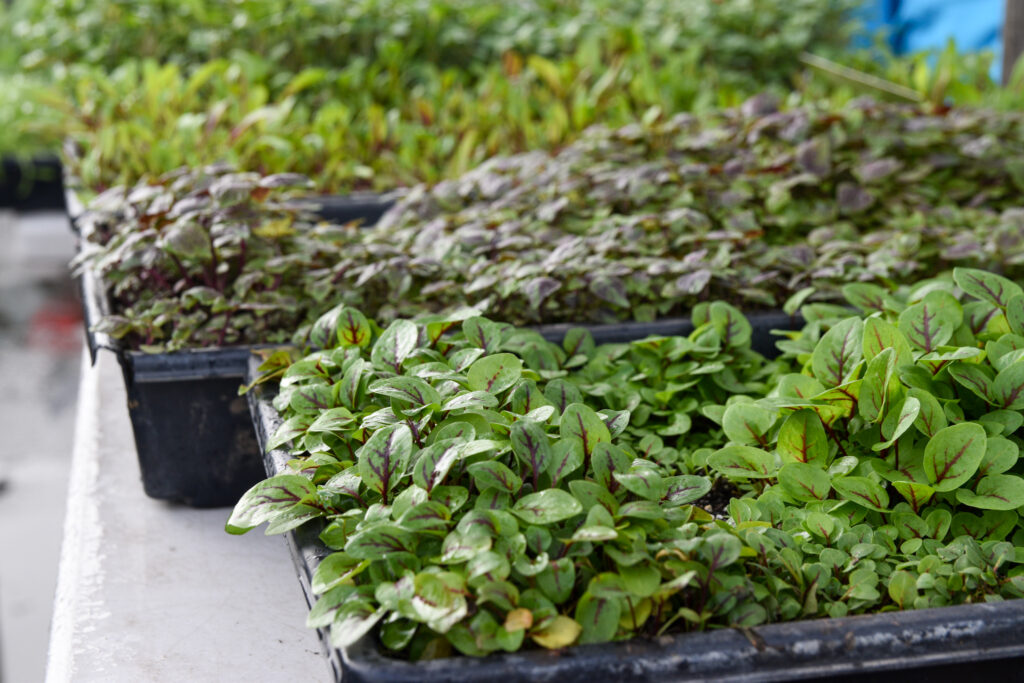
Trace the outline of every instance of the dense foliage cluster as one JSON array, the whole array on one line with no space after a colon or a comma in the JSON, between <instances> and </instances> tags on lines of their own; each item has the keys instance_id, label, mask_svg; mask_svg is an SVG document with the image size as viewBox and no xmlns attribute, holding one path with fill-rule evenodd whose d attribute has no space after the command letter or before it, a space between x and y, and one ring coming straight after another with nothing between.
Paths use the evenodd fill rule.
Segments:
<instances>
[{"instance_id":1,"label":"dense foliage cluster","mask_svg":"<svg viewBox=\"0 0 1024 683\"><path fill-rule=\"evenodd\" d=\"M1024 182L1022 116L963 109L932 115L913 107L860 101L839 109L806 106L778 112L770 98L756 97L739 108L701 117L685 115L615 129L596 128L555 155L538 152L492 160L458 179L412 190L379 224L367 230L305 226L300 240L285 240L276 247L289 265L272 291L259 290L260 313L219 319L229 326L221 337L211 316L193 315L193 301L176 270L210 268L208 253L180 253L173 259L134 258L135 251L152 249L160 225L185 221L207 229L222 220L206 214L225 210L221 202L207 202L196 212L193 199L209 193L210 172L199 171L108 191L95 205L93 218L111 227L92 236L101 247L88 256L115 285L113 330L133 343L165 348L233 342L276 341L288 337L272 322L285 310L299 340L328 301L357 307L382 321L471 307L493 319L519 324L640 320L686 315L698 303L718 298L751 309L798 305L804 299L839 302L846 282L892 283L905 281L957 265L991 268L1016 278L1024 275L1024 215L1014 204ZM255 195L231 194L245 203L247 220L277 222L281 206L264 200L257 176L236 175L221 182L249 184ZM264 263L250 255L230 272L243 289L233 294L244 300ZM238 259L237 242L217 242L219 268ZM166 203L181 200L190 210L181 216Z\"/></svg>"},{"instance_id":2,"label":"dense foliage cluster","mask_svg":"<svg viewBox=\"0 0 1024 683\"><path fill-rule=\"evenodd\" d=\"M210 167L194 171L182 170L163 178L160 183L113 189L94 200L78 223L85 240L75 261L77 269L87 269L102 281L111 308L95 328L133 346L153 351L236 344L287 342L293 330L315 315L318 302L304 289L308 273L331 266L338 257L337 244L356 227L318 224L312 214L288 199L297 191L307 192L311 181L302 176L283 174L264 176L231 172L230 167Z\"/></svg>"},{"instance_id":3,"label":"dense foliage cluster","mask_svg":"<svg viewBox=\"0 0 1024 683\"><path fill-rule=\"evenodd\" d=\"M48 145L55 150L67 132L83 147L84 159L72 158L72 169L91 191L136 181L144 174L227 160L248 171L307 173L329 192L364 187L383 189L455 175L489 155L564 144L593 121L621 125L657 105L668 111L733 102L765 87L788 88L803 49L835 54L847 44L853 26L850 0L752 3L748 0L625 0L544 0L498 5L482 0L360 0L356 2L139 2L63 0L57 3L23 0L0 10L0 24L11 28L0 50L0 79L26 70L54 87L37 94L63 123ZM8 116L31 125L31 116L15 107ZM238 141L235 128L250 131ZM206 142L194 143L206 128Z\"/></svg>"},{"instance_id":4,"label":"dense foliage cluster","mask_svg":"<svg viewBox=\"0 0 1024 683\"><path fill-rule=\"evenodd\" d=\"M779 307L791 294L814 287L819 298L838 300L840 287L848 281L904 281L960 263L1019 273L1022 243L1021 213L1014 207L1024 179L1015 152L1024 147L1024 117L963 109L932 115L917 108L862 101L837 109L807 106L778 112L770 98L756 97L737 109L706 117L683 116L610 130L599 128L553 156L538 152L490 161L459 179L415 190L365 238L389 263L360 263L354 253L344 263L346 282L358 283L362 304L371 310L409 316L444 301L477 307L486 315L511 322L644 320L681 313L698 301L725 297L750 307Z\"/></svg>"},{"instance_id":5,"label":"dense foliage cluster","mask_svg":"<svg viewBox=\"0 0 1024 683\"><path fill-rule=\"evenodd\" d=\"M695 314L696 331L687 338L657 338L598 348L584 331L572 331L559 348L533 333L477 318L456 316L395 321L383 331L352 308L338 307L317 322L311 339L324 349L297 361L283 351L267 359L261 381L280 384L272 403L284 419L267 447L292 449L289 470L257 485L242 498L227 525L236 534L267 522L270 534L322 519L321 540L332 550L315 571L314 590L322 596L310 615L310 626L329 627L336 647L353 643L378 625L381 644L415 660L460 652L471 656L535 645L552 648L726 625L741 627L794 619L1024 597L1024 532L1018 512L1024 501L1017 431L1024 422L1024 290L1009 280L980 270L960 269L951 280L931 280L897 291L852 284L846 294L861 314L812 322L785 343L789 362L768 363L749 350L746 322L732 307L714 303ZM687 392L664 413L670 424L655 433L685 442L691 418L706 417L722 428L700 427L699 447L659 461L655 437L644 428L664 397L655 384L615 411L603 400L637 378L606 360L630 356L673 377L688 369L672 393ZM736 493L724 510L701 506L711 487L724 485ZM674 348L659 362L652 350Z\"/></svg>"}]
</instances>

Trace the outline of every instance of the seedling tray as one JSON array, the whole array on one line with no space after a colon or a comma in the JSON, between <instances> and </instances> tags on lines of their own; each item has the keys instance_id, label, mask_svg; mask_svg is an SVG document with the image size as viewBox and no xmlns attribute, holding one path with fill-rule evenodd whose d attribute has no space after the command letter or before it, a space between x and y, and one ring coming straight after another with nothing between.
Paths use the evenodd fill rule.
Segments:
<instances>
[{"instance_id":1,"label":"seedling tray","mask_svg":"<svg viewBox=\"0 0 1024 683\"><path fill-rule=\"evenodd\" d=\"M455 657L414 663L385 656L374 635L368 635L349 648L331 648L326 628L317 632L335 681L347 683L442 683L536 682L591 683L598 681L745 681L818 680L928 682L954 679L1008 681L1020 680L1024 657L1024 599L959 606L774 624L747 629L729 629L567 648L561 651L533 650L482 657ZM288 545L308 607L317 601L311 588L312 576L321 560L331 552L317 538L322 525L310 522L287 534ZM284 450L265 451L264 446L282 421L264 392L249 393L249 404L267 475L283 474L291 457ZM252 360L250 372L255 373L257 364Z\"/></svg>"},{"instance_id":2,"label":"seedling tray","mask_svg":"<svg viewBox=\"0 0 1024 683\"><path fill-rule=\"evenodd\" d=\"M150 497L201 508L232 506L247 489L263 478L263 467L255 455L258 448L244 398L237 395L255 346L245 346L151 354L127 349L117 341L92 329L110 307L96 274L87 270L80 279L87 341L92 362L101 348L114 352L122 369L144 491ZM362 219L366 225L375 222L393 201L375 194L349 197L325 197L313 199L324 219L346 221ZM74 225L82 206L69 190L69 217ZM71 206L80 207L72 215Z\"/></svg>"},{"instance_id":3,"label":"seedling tray","mask_svg":"<svg viewBox=\"0 0 1024 683\"><path fill-rule=\"evenodd\" d=\"M4 157L0 160L0 208L11 209L22 212L54 210L63 211L65 207L65 199L61 163L58 157L45 155L27 159Z\"/></svg>"}]
</instances>

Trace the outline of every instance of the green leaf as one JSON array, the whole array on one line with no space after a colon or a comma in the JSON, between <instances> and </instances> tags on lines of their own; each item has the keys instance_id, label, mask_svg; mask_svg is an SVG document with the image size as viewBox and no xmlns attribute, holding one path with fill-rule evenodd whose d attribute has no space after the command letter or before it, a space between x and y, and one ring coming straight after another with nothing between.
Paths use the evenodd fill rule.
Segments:
<instances>
[{"instance_id":1,"label":"green leaf","mask_svg":"<svg viewBox=\"0 0 1024 683\"><path fill-rule=\"evenodd\" d=\"M562 438L573 441L580 444L585 458L589 459L592 455L596 446L600 443L606 443L611 441L611 435L604 421L592 409L581 403L574 403L567 406L560 419L560 434Z\"/></svg>"},{"instance_id":2,"label":"green leaf","mask_svg":"<svg viewBox=\"0 0 1024 683\"><path fill-rule=\"evenodd\" d=\"M481 317L470 317L463 322L462 328L467 340L488 354L492 354L498 351L504 341L503 326Z\"/></svg>"},{"instance_id":3,"label":"green leaf","mask_svg":"<svg viewBox=\"0 0 1024 683\"><path fill-rule=\"evenodd\" d=\"M881 318L868 318L865 322L863 338L863 352L866 359L871 360L887 348L893 349L897 355L896 367L908 364L913 362L913 355L911 347L905 336L898 328Z\"/></svg>"},{"instance_id":4,"label":"green leaf","mask_svg":"<svg viewBox=\"0 0 1024 683\"><path fill-rule=\"evenodd\" d=\"M706 477L694 475L678 475L664 478L666 489L663 499L664 504L676 506L688 504L701 498L711 490L712 482Z\"/></svg>"},{"instance_id":5,"label":"green leaf","mask_svg":"<svg viewBox=\"0 0 1024 683\"><path fill-rule=\"evenodd\" d=\"M473 528L468 530L456 529L447 534L442 545L440 561L445 564L460 564L470 561L491 549L493 541L491 536L478 528Z\"/></svg>"},{"instance_id":6,"label":"green leaf","mask_svg":"<svg viewBox=\"0 0 1024 683\"><path fill-rule=\"evenodd\" d=\"M613 472L612 475L614 479L632 493L646 500L659 501L664 495L666 491L666 486L662 478L657 471L651 468L638 468L632 472Z\"/></svg>"},{"instance_id":7,"label":"green leaf","mask_svg":"<svg viewBox=\"0 0 1024 683\"><path fill-rule=\"evenodd\" d=\"M948 373L956 381L986 401L995 404L996 400L994 394L994 377L990 368L973 363L957 362L948 366Z\"/></svg>"},{"instance_id":8,"label":"green leaf","mask_svg":"<svg viewBox=\"0 0 1024 683\"><path fill-rule=\"evenodd\" d=\"M337 613L330 627L330 638L331 646L335 648L345 648L354 644L362 638L383 618L387 611L383 606L375 610L371 604L361 601L356 601L342 606Z\"/></svg>"},{"instance_id":9,"label":"green leaf","mask_svg":"<svg viewBox=\"0 0 1024 683\"><path fill-rule=\"evenodd\" d=\"M315 494L315 486L306 478L299 475L286 474L272 477L257 484L248 490L235 506L225 528L228 533L241 534L265 522L271 522L293 511L297 508L307 513L298 523L319 514L318 510L302 505L302 501Z\"/></svg>"},{"instance_id":10,"label":"green leaf","mask_svg":"<svg viewBox=\"0 0 1024 683\"><path fill-rule=\"evenodd\" d=\"M618 629L618 625L621 614L621 602L613 598L603 598L595 597L588 592L583 594L577 603L574 615L576 622L580 624L582 628L579 639L580 644L609 642L613 639Z\"/></svg>"},{"instance_id":11,"label":"green leaf","mask_svg":"<svg viewBox=\"0 0 1024 683\"><path fill-rule=\"evenodd\" d=\"M513 494L517 493L522 486L522 480L506 466L497 461L486 461L472 464L467 469L468 473L472 476L477 487L481 491L489 487L496 488Z\"/></svg>"},{"instance_id":12,"label":"green leaf","mask_svg":"<svg viewBox=\"0 0 1024 683\"><path fill-rule=\"evenodd\" d=\"M380 336L371 350L371 362L375 367L388 370L400 374L402 364L416 347L418 340L418 331L415 324L407 320L398 319L394 321Z\"/></svg>"},{"instance_id":13,"label":"green leaf","mask_svg":"<svg viewBox=\"0 0 1024 683\"><path fill-rule=\"evenodd\" d=\"M1002 369L996 376L992 386L992 396L996 405L1009 410L1019 410L1024 408L1024 361L1018 361Z\"/></svg>"},{"instance_id":14,"label":"green leaf","mask_svg":"<svg viewBox=\"0 0 1024 683\"><path fill-rule=\"evenodd\" d=\"M886 348L869 361L862 381L858 404L859 415L869 422L878 422L883 418L892 380L898 359L896 351L891 348Z\"/></svg>"},{"instance_id":15,"label":"green leaf","mask_svg":"<svg viewBox=\"0 0 1024 683\"><path fill-rule=\"evenodd\" d=\"M593 355L595 347L593 336L590 331L585 328L571 328L566 333L562 343L563 348L566 352L568 358L571 359L579 355L589 358Z\"/></svg>"},{"instance_id":16,"label":"green leaf","mask_svg":"<svg viewBox=\"0 0 1024 683\"><path fill-rule=\"evenodd\" d=\"M757 445L763 447L767 446L768 441L767 434L776 421L776 413L755 403L735 403L728 406L724 413L722 422L723 430L731 442L740 445Z\"/></svg>"},{"instance_id":17,"label":"green leaf","mask_svg":"<svg viewBox=\"0 0 1024 683\"><path fill-rule=\"evenodd\" d=\"M469 392L462 392L446 401L442 407L442 411L447 412L476 408L494 408L498 406L498 400L494 395L485 391L473 391Z\"/></svg>"},{"instance_id":18,"label":"green leaf","mask_svg":"<svg viewBox=\"0 0 1024 683\"><path fill-rule=\"evenodd\" d=\"M899 408L893 407L886 416L881 427L881 436L886 441L872 445L873 450L878 451L890 448L905 433L913 426L920 412L920 404L918 400L908 395Z\"/></svg>"},{"instance_id":19,"label":"green leaf","mask_svg":"<svg viewBox=\"0 0 1024 683\"><path fill-rule=\"evenodd\" d=\"M956 497L959 502L972 507L993 510L1014 510L1024 505L1024 479L1018 476L1003 474L993 474L982 478L978 483L973 492L963 489L957 490Z\"/></svg>"},{"instance_id":20,"label":"green leaf","mask_svg":"<svg viewBox=\"0 0 1024 683\"><path fill-rule=\"evenodd\" d=\"M344 552L352 558L363 560L380 560L385 558L390 554L407 551L413 546L415 539L414 534L394 524L379 524L359 531L349 537L345 544Z\"/></svg>"},{"instance_id":21,"label":"green leaf","mask_svg":"<svg viewBox=\"0 0 1024 683\"><path fill-rule=\"evenodd\" d=\"M889 292L883 288L876 285L864 283L851 283L843 286L842 291L844 298L851 304L859 308L866 314L870 314L874 312L885 312L885 303L889 296Z\"/></svg>"},{"instance_id":22,"label":"green leaf","mask_svg":"<svg viewBox=\"0 0 1024 683\"><path fill-rule=\"evenodd\" d=\"M885 489L869 478L856 476L838 477L832 481L832 486L840 496L857 504L867 508L884 512L888 512L889 499Z\"/></svg>"},{"instance_id":23,"label":"green leaf","mask_svg":"<svg viewBox=\"0 0 1024 683\"><path fill-rule=\"evenodd\" d=\"M320 595L353 579L365 570L369 565L368 561L362 561L352 558L343 552L334 552L322 559L315 569L311 584L313 592Z\"/></svg>"},{"instance_id":24,"label":"green leaf","mask_svg":"<svg viewBox=\"0 0 1024 683\"><path fill-rule=\"evenodd\" d=\"M919 511L934 495L936 491L933 487L920 483L904 481L895 481L892 485L900 494L912 507L915 511Z\"/></svg>"},{"instance_id":25,"label":"green leaf","mask_svg":"<svg viewBox=\"0 0 1024 683\"><path fill-rule=\"evenodd\" d=\"M749 346L752 333L752 328L749 322L738 309L724 302L718 301L711 303L709 309L710 321L717 331L725 347L738 348Z\"/></svg>"},{"instance_id":26,"label":"green leaf","mask_svg":"<svg viewBox=\"0 0 1024 683\"><path fill-rule=\"evenodd\" d=\"M736 537L728 533L716 533L703 539L703 543L699 548L700 555L707 563L710 571L714 571L733 564L740 558L743 546L741 541Z\"/></svg>"},{"instance_id":27,"label":"green leaf","mask_svg":"<svg viewBox=\"0 0 1024 683\"><path fill-rule=\"evenodd\" d=\"M1015 295L1008 300L1005 312L1007 321L1012 331L1018 335L1024 335L1024 294L1020 295Z\"/></svg>"},{"instance_id":28,"label":"green leaf","mask_svg":"<svg viewBox=\"0 0 1024 683\"><path fill-rule=\"evenodd\" d=\"M570 518L582 512L583 508L580 502L569 493L559 489L547 489L542 491L526 495L516 501L510 512L529 524L546 525L553 524Z\"/></svg>"},{"instance_id":29,"label":"green leaf","mask_svg":"<svg viewBox=\"0 0 1024 683\"><path fill-rule=\"evenodd\" d=\"M590 464L596 482L602 486L614 492L618 487L617 474L628 472L633 461L622 449L615 445L607 442L601 442L594 449Z\"/></svg>"},{"instance_id":30,"label":"green leaf","mask_svg":"<svg viewBox=\"0 0 1024 683\"><path fill-rule=\"evenodd\" d=\"M919 413L913 425L922 433L930 438L947 425L947 421L942 407L938 400L930 393L918 388L910 388L907 393L908 397L916 399L919 404Z\"/></svg>"},{"instance_id":31,"label":"green leaf","mask_svg":"<svg viewBox=\"0 0 1024 683\"><path fill-rule=\"evenodd\" d=\"M447 572L439 573L420 572L414 579L414 595L411 601L412 609L417 620L421 621L437 633L445 633L453 626L464 618L468 611L468 605L463 593L462 580L455 574Z\"/></svg>"},{"instance_id":32,"label":"green leaf","mask_svg":"<svg viewBox=\"0 0 1024 683\"><path fill-rule=\"evenodd\" d=\"M853 317L845 319L834 326L823 336L816 346L812 354L811 363L815 377L827 388L841 385L849 379L863 356L863 338L864 324L860 318Z\"/></svg>"},{"instance_id":33,"label":"green leaf","mask_svg":"<svg viewBox=\"0 0 1024 683\"><path fill-rule=\"evenodd\" d=\"M378 380L370 384L368 388L369 392L406 402L414 406L424 406L432 404L440 404L441 398L437 390L425 381L417 377L397 376Z\"/></svg>"},{"instance_id":34,"label":"green leaf","mask_svg":"<svg viewBox=\"0 0 1024 683\"><path fill-rule=\"evenodd\" d=\"M583 449L580 443L563 439L556 442L552 450L552 459L548 469L551 479L552 486L556 486L566 477L584 465Z\"/></svg>"},{"instance_id":35,"label":"green leaf","mask_svg":"<svg viewBox=\"0 0 1024 683\"><path fill-rule=\"evenodd\" d=\"M320 317L314 324L310 333L310 343L314 346L320 348L329 348L337 345L343 347L364 347L368 345L372 337L372 329L364 315L357 310L341 305L332 309Z\"/></svg>"},{"instance_id":36,"label":"green leaf","mask_svg":"<svg viewBox=\"0 0 1024 683\"><path fill-rule=\"evenodd\" d=\"M493 394L499 394L514 385L522 375L522 361L515 356L506 352L482 357L470 366L467 376L469 388L474 391L483 391Z\"/></svg>"},{"instance_id":37,"label":"green leaf","mask_svg":"<svg viewBox=\"0 0 1024 683\"><path fill-rule=\"evenodd\" d=\"M783 423L778 433L777 446L778 452L783 462L810 463L825 466L829 453L828 444L823 424L818 416L814 411L804 409L793 412Z\"/></svg>"},{"instance_id":38,"label":"green leaf","mask_svg":"<svg viewBox=\"0 0 1024 683\"><path fill-rule=\"evenodd\" d=\"M953 269L953 278L957 285L966 293L980 300L987 301L1004 310L1008 307L1010 300L1014 297L1024 294L1024 290L1013 282L1001 276L982 270L958 267Z\"/></svg>"},{"instance_id":39,"label":"green leaf","mask_svg":"<svg viewBox=\"0 0 1024 683\"><path fill-rule=\"evenodd\" d=\"M901 570L895 572L890 576L888 586L888 593L895 603L902 609L907 609L913 606L914 602L918 595L917 584L917 576L913 573Z\"/></svg>"},{"instance_id":40,"label":"green leaf","mask_svg":"<svg viewBox=\"0 0 1024 683\"><path fill-rule=\"evenodd\" d=\"M964 423L943 428L930 439L925 449L924 460L924 469L929 482L937 491L950 491L957 488L973 476L980 464L986 451L986 434L984 428L974 423Z\"/></svg>"},{"instance_id":41,"label":"green leaf","mask_svg":"<svg viewBox=\"0 0 1024 683\"><path fill-rule=\"evenodd\" d=\"M535 421L525 419L521 419L513 423L510 429L510 439L513 452L519 461L528 467L535 481L545 472L549 469L554 459L553 452L550 441L543 427Z\"/></svg>"},{"instance_id":42,"label":"green leaf","mask_svg":"<svg viewBox=\"0 0 1024 683\"><path fill-rule=\"evenodd\" d=\"M563 615L558 615L543 627L536 629L530 633L530 637L539 645L548 649L560 649L573 644L581 634L582 628L576 621Z\"/></svg>"},{"instance_id":43,"label":"green leaf","mask_svg":"<svg viewBox=\"0 0 1024 683\"><path fill-rule=\"evenodd\" d=\"M717 471L728 477L751 478L768 478L774 476L776 471L775 458L770 454L758 448L743 446L728 446L717 451L709 457L708 464Z\"/></svg>"},{"instance_id":44,"label":"green leaf","mask_svg":"<svg viewBox=\"0 0 1024 683\"><path fill-rule=\"evenodd\" d=\"M563 557L548 564L535 578L537 586L546 597L556 604L562 604L570 598L576 577L575 567L571 558Z\"/></svg>"},{"instance_id":45,"label":"green leaf","mask_svg":"<svg viewBox=\"0 0 1024 683\"><path fill-rule=\"evenodd\" d=\"M406 424L395 424L376 431L356 453L360 475L364 485L374 490L387 501L389 491L394 488L405 473L412 450L412 432Z\"/></svg>"},{"instance_id":46,"label":"green leaf","mask_svg":"<svg viewBox=\"0 0 1024 683\"><path fill-rule=\"evenodd\" d=\"M899 329L914 347L930 352L947 343L952 337L955 330L961 324L963 316L959 303L948 293L941 291L932 291L922 301L910 306L901 313L899 319Z\"/></svg>"},{"instance_id":47,"label":"green leaf","mask_svg":"<svg viewBox=\"0 0 1024 683\"><path fill-rule=\"evenodd\" d=\"M778 473L779 483L787 494L799 501L806 502L822 501L826 499L831 489L830 477L820 466L801 462L792 462L783 466Z\"/></svg>"}]
</instances>

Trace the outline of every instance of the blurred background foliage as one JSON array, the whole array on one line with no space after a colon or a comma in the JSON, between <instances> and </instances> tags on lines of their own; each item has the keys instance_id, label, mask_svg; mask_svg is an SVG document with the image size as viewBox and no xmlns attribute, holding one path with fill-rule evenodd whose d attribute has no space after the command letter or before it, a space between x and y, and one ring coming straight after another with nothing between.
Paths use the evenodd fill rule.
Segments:
<instances>
[{"instance_id":1,"label":"blurred background foliage","mask_svg":"<svg viewBox=\"0 0 1024 683\"><path fill-rule=\"evenodd\" d=\"M895 57L885 41L867 42L859 0L527 0L510 4L483 0L237 0L229 3L203 0L18 0L0 7L0 24L7 39L0 43L0 154L26 156L65 147L65 161L84 189L97 191L183 166L224 160L261 173L293 171L311 175L323 191L384 190L457 176L489 157L532 149L560 149L594 124L652 123L677 113L737 105L754 94L770 90L789 103L824 99L840 104L863 93L940 108L951 104L1011 108L1022 105L1020 77L1004 89L990 78L992 54L959 54L953 44L939 52Z\"/></svg>"}]
</instances>

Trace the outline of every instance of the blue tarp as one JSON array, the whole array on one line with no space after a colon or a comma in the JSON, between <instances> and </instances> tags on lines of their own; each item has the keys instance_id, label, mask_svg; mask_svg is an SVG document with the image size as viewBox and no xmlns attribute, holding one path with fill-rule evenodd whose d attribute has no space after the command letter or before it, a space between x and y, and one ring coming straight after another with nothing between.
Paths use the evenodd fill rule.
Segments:
<instances>
[{"instance_id":1,"label":"blue tarp","mask_svg":"<svg viewBox=\"0 0 1024 683\"><path fill-rule=\"evenodd\" d=\"M992 77L998 79L1001 71L1001 31L1004 12L1004 0L873 0L866 3L863 12L865 23L872 32L885 28L890 45L897 54L944 48L951 37L960 51L992 50L995 54Z\"/></svg>"}]
</instances>

